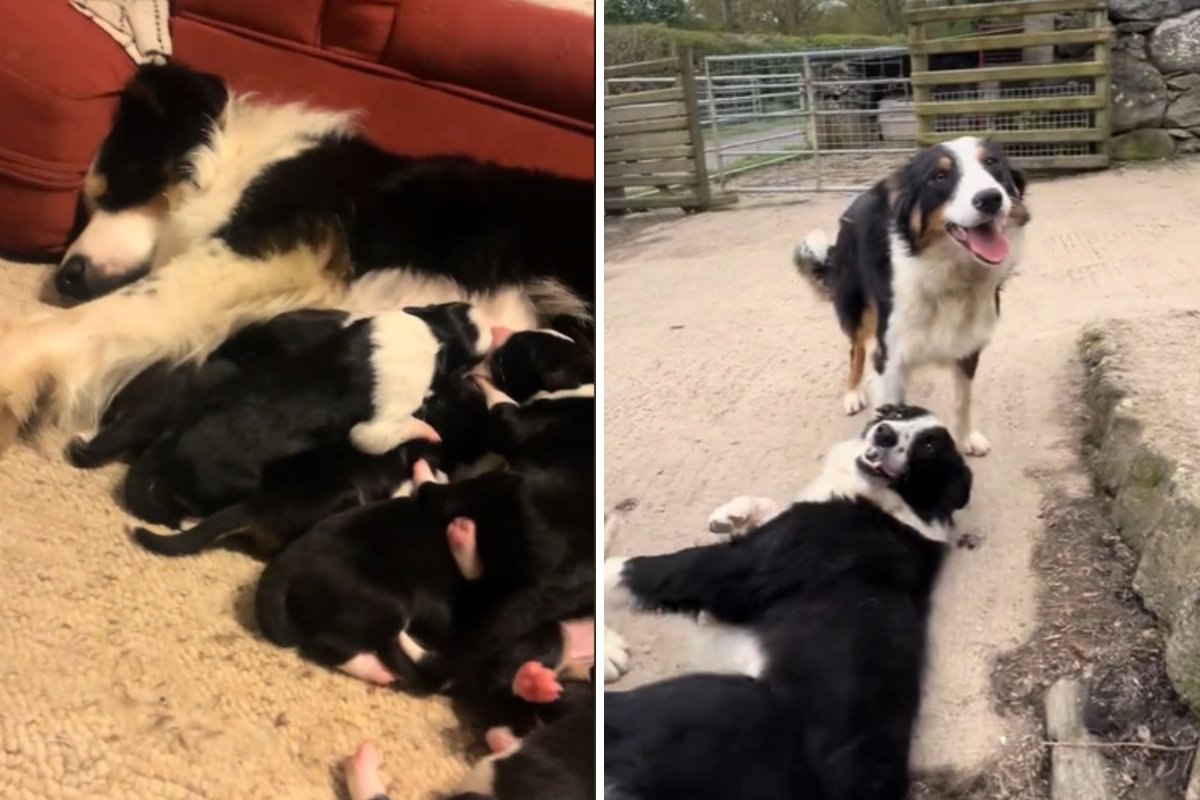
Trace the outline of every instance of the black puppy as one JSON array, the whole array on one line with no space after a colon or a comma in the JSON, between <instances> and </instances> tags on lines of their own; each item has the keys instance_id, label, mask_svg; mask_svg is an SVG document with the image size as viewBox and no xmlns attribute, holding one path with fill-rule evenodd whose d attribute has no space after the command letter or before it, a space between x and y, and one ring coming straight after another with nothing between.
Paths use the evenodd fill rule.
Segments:
<instances>
[{"instance_id":1,"label":"black puppy","mask_svg":"<svg viewBox=\"0 0 1200 800\"><path fill-rule=\"evenodd\" d=\"M517 590L488 610L479 625L453 640L445 651L437 653L406 652L413 660L413 672L403 674L410 688L422 691L446 690L493 708L511 708L514 699L551 708L539 709L538 718L544 719L564 693L560 681L589 681L595 657L595 569L590 563L556 573Z\"/></svg>"},{"instance_id":2,"label":"black puppy","mask_svg":"<svg viewBox=\"0 0 1200 800\"><path fill-rule=\"evenodd\" d=\"M365 454L382 455L411 439L439 440L436 431L415 415L440 375L460 373L481 359L491 346L492 333L469 304L451 303L421 308L410 308L352 322L338 333L302 353L263 364L225 381L179 429L159 439L132 465L125 483L125 499L130 512L147 521L176 527L184 516L204 517L248 497L258 487L265 464L327 445L349 442Z\"/></svg>"},{"instance_id":3,"label":"black puppy","mask_svg":"<svg viewBox=\"0 0 1200 800\"><path fill-rule=\"evenodd\" d=\"M487 742L493 754L482 760L461 783L457 790L444 800L593 800L595 796L595 723L594 692L589 692L587 697L556 721L536 729L524 739L517 739L510 730L499 728L488 731ZM363 741L345 764L350 800L389 800L379 774L380 756L373 742Z\"/></svg>"},{"instance_id":4,"label":"black puppy","mask_svg":"<svg viewBox=\"0 0 1200 800\"><path fill-rule=\"evenodd\" d=\"M257 490L243 502L226 507L185 532L165 536L140 528L134 530L135 540L148 550L167 556L193 555L231 536L250 536L259 555L271 555L308 531L320 520L351 508L388 499L409 479L416 461L424 459L434 468L446 473L484 457L483 434L487 413L481 392L464 372L441 374L416 416L431 425L442 436L439 445L423 441L409 442L378 457L361 452L348 443L332 444L266 464Z\"/></svg>"},{"instance_id":5,"label":"black puppy","mask_svg":"<svg viewBox=\"0 0 1200 800\"><path fill-rule=\"evenodd\" d=\"M139 374L116 395L102 416L98 432L90 441L76 436L66 449L66 459L78 468L94 468L121 458L138 456L166 431L175 427L200 405L209 392L241 369L252 368L255 364L299 353L341 330L347 316L346 312L323 310L300 310L279 315L267 321L250 325L234 333L203 363L174 364L166 361L156 363Z\"/></svg>"},{"instance_id":6,"label":"black puppy","mask_svg":"<svg viewBox=\"0 0 1200 800\"><path fill-rule=\"evenodd\" d=\"M573 387L578 397L536 400L520 408L489 382L482 381L491 409L484 438L487 448L507 459L507 468L448 485L423 481L412 498L398 498L339 514L324 521L274 559L264 571L256 596L260 627L267 639L282 646L298 646L302 656L327 666L336 666L365 679L385 683L412 669L399 644L401 634L419 650L445 650L456 631L471 630L489 606L536 579L593 559L594 490L594 400L583 387ZM569 357L577 351L559 348L560 336L541 333L514 334L496 351L496 355L548 347ZM465 542L458 537L461 528L469 528ZM527 353L525 364L538 359Z\"/></svg>"},{"instance_id":7,"label":"black puppy","mask_svg":"<svg viewBox=\"0 0 1200 800\"><path fill-rule=\"evenodd\" d=\"M639 608L706 616L706 630L724 642L707 650L741 674L693 674L605 696L605 776L610 792L622 798L715 800L741 796L759 800L859 798L902 800L907 796L910 738L918 709L931 592L947 550L946 537L954 512L968 503L972 477L947 430L923 409L886 407L859 439L837 446L827 455L823 473L791 507L776 516L757 516L760 527L730 542L651 557L609 560L606 564L606 600ZM763 504L733 502L727 508Z\"/></svg>"}]
</instances>

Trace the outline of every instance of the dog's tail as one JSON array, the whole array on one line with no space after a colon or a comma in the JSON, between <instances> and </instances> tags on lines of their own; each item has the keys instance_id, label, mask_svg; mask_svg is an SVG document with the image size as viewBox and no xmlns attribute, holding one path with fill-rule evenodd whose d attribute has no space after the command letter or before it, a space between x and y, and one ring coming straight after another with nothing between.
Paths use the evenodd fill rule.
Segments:
<instances>
[{"instance_id":1,"label":"dog's tail","mask_svg":"<svg viewBox=\"0 0 1200 800\"><path fill-rule=\"evenodd\" d=\"M805 278L822 299L831 299L835 277L833 262L833 247L824 231L815 228L795 248L793 254L793 264L801 276Z\"/></svg>"},{"instance_id":2,"label":"dog's tail","mask_svg":"<svg viewBox=\"0 0 1200 800\"><path fill-rule=\"evenodd\" d=\"M285 560L277 558L269 562L263 572L256 588L255 599L256 620L260 632L265 639L281 647L293 647L299 638L290 623L287 606L290 572L285 566Z\"/></svg>"},{"instance_id":3,"label":"dog's tail","mask_svg":"<svg viewBox=\"0 0 1200 800\"><path fill-rule=\"evenodd\" d=\"M552 278L543 278L528 281L525 287L525 292L535 312L540 320L549 320L565 317L588 323L593 322L593 311L590 304L561 282Z\"/></svg>"},{"instance_id":4,"label":"dog's tail","mask_svg":"<svg viewBox=\"0 0 1200 800\"><path fill-rule=\"evenodd\" d=\"M251 519L244 504L237 504L226 508L202 521L191 529L171 535L156 534L147 529L139 527L134 529L133 536L137 543L147 550L161 555L173 557L196 554L212 546L224 538L244 532L250 527Z\"/></svg>"}]
</instances>

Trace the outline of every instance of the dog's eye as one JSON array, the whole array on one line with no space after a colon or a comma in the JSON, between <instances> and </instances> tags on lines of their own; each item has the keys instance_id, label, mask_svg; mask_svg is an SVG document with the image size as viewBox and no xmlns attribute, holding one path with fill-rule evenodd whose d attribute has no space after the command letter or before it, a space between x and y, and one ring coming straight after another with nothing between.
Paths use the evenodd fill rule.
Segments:
<instances>
[{"instance_id":1,"label":"dog's eye","mask_svg":"<svg viewBox=\"0 0 1200 800\"><path fill-rule=\"evenodd\" d=\"M984 160L984 165L989 167L996 166L999 162L997 158L993 156L987 156Z\"/></svg>"},{"instance_id":2,"label":"dog's eye","mask_svg":"<svg viewBox=\"0 0 1200 800\"><path fill-rule=\"evenodd\" d=\"M930 183L939 183L944 181L948 177L948 173L944 170L938 169L940 170L935 171L930 178Z\"/></svg>"}]
</instances>

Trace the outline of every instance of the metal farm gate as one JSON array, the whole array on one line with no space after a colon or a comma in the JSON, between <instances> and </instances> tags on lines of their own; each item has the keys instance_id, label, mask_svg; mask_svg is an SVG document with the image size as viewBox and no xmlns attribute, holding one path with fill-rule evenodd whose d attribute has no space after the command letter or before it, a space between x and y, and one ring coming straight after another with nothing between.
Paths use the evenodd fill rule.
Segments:
<instances>
[{"instance_id":1,"label":"metal farm gate","mask_svg":"<svg viewBox=\"0 0 1200 800\"><path fill-rule=\"evenodd\" d=\"M1025 0L964 4L927 0L911 4L906 11L912 66L912 82L918 122L917 141L923 146L966 134L985 135L1002 144L1018 165L1031 170L1062 170L1100 168L1109 165L1111 64L1110 53L1111 28L1107 19L1106 0Z\"/></svg>"},{"instance_id":2,"label":"metal farm gate","mask_svg":"<svg viewBox=\"0 0 1200 800\"><path fill-rule=\"evenodd\" d=\"M707 57L700 89L700 111L705 133L709 173L723 186L740 193L854 190L870 185L912 153L916 145L916 125L907 52L903 46L860 49L826 50Z\"/></svg>"}]
</instances>

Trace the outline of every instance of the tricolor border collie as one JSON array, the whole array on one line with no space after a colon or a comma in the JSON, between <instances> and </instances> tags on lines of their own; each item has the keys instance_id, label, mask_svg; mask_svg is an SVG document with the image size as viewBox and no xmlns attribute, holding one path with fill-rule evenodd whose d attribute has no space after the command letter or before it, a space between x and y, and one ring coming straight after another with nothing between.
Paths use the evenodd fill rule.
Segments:
<instances>
[{"instance_id":1,"label":"tricolor border collie","mask_svg":"<svg viewBox=\"0 0 1200 800\"><path fill-rule=\"evenodd\" d=\"M965 136L921 151L897 172L855 199L841 218L837 238L832 248L822 231L812 231L794 251L794 264L821 296L833 302L841 328L851 341L850 366L843 406L848 414L856 414L868 404L863 378L868 354L874 348L874 371L883 379L878 404L904 403L909 376L914 369L929 364L953 365L956 405L954 422L955 436L964 454L985 455L991 446L975 425L971 392L980 354L990 339L999 315L1001 286L1021 259L1024 227L1031 217L1024 203L1026 181L992 142Z\"/></svg>"},{"instance_id":2,"label":"tricolor border collie","mask_svg":"<svg viewBox=\"0 0 1200 800\"><path fill-rule=\"evenodd\" d=\"M700 616L708 643L703 671L621 692L605 693L605 797L611 800L721 800L739 796L764 800L859 798L902 800L907 796L910 740L919 705L931 593L948 549L946 540L954 512L968 504L972 474L947 430L929 412L913 407L884 407L859 438L837 445L827 455L821 475L782 513L767 498L738 498L715 512L712 524L736 535L729 541L659 556L607 560L605 571L607 603Z\"/></svg>"},{"instance_id":3,"label":"tricolor border collie","mask_svg":"<svg viewBox=\"0 0 1200 800\"><path fill-rule=\"evenodd\" d=\"M594 240L594 182L499 166L456 156L406 157L383 152L358 133L351 113L269 101L232 93L219 78L173 64L141 66L121 93L113 123L85 177L83 197L89 219L57 270L55 282L61 293L86 303L0 324L0 448L40 409L53 420L75 429L94 423L111 397L138 372L158 360L181 362L203 358L239 327L299 308L344 308L358 317L397 307L460 301L475 303L489 325L518 330L551 326L591 343L595 285Z\"/></svg>"}]
</instances>

